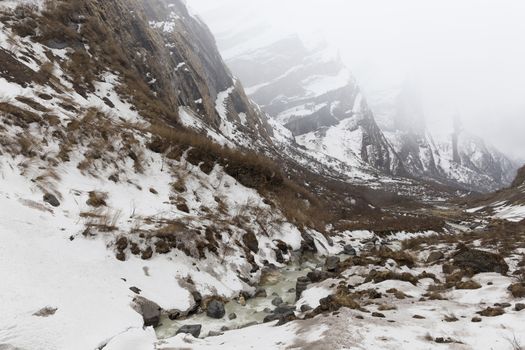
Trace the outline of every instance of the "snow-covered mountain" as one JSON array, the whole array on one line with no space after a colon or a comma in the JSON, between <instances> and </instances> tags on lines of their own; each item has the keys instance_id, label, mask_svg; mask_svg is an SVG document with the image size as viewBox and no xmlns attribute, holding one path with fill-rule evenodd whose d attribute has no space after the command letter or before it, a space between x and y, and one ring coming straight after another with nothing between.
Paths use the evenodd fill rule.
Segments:
<instances>
[{"instance_id":1,"label":"snow-covered mountain","mask_svg":"<svg viewBox=\"0 0 525 350\"><path fill-rule=\"evenodd\" d=\"M297 143L307 148L330 156L349 165L354 170L368 165L386 174L409 176L424 180L436 181L441 184L471 190L486 192L508 185L514 176L515 164L507 157L480 139L463 130L445 135L437 135L425 125L424 114L420 102L409 88L390 91L379 98L375 94L370 105L356 82L335 51L321 40L304 39L293 33L283 33L258 20L252 12L232 14L237 19L234 23L248 23L249 26L229 25L220 11L215 8L209 13L203 13L211 22L218 40L219 47L233 73L243 81L248 95L272 117L291 131ZM243 20L244 16L254 20Z\"/></svg>"},{"instance_id":2,"label":"snow-covered mountain","mask_svg":"<svg viewBox=\"0 0 525 350\"><path fill-rule=\"evenodd\" d=\"M226 55L227 63L235 74L242 80L250 97L262 107L267 113L292 132L297 142L307 148L324 153L357 168L369 165L385 173L397 175L404 174L404 170L397 156L380 131L369 108L354 79L337 54L321 41L307 46L299 36L293 34L262 47L252 46L261 44L257 36L267 36L264 27L259 27L250 35L253 39L238 41L229 36L227 41L219 39L219 44Z\"/></svg>"},{"instance_id":3,"label":"snow-covered mountain","mask_svg":"<svg viewBox=\"0 0 525 350\"><path fill-rule=\"evenodd\" d=\"M392 91L380 98L372 100L380 115L379 124L385 135L396 151L409 173L420 178L432 179L442 183L459 186L476 191L486 192L495 190L509 185L514 178L517 166L513 161L483 140L464 129L458 117L446 131L434 132L426 124L423 107L414 86L406 82L398 92Z\"/></svg>"},{"instance_id":4,"label":"snow-covered mountain","mask_svg":"<svg viewBox=\"0 0 525 350\"><path fill-rule=\"evenodd\" d=\"M247 97L241 82L230 74L206 25L188 9L182 0L105 0L0 1L0 282L0 350L64 350L277 349L350 345L380 347L386 343L376 320L398 307L385 305L400 302L399 312L389 314L397 323L383 322L385 326L411 329L388 340L393 348L412 339L438 349L442 344L428 342L428 327L440 327L441 314L456 306L473 314L481 303L480 296L451 295L433 315L435 300L427 296L430 283L451 280L440 265L427 265L431 246L409 253L401 250L400 240L428 236L447 238L467 227L456 207L442 216L425 199L444 199L451 194L415 181L380 174L369 162L375 158L375 145L386 142L379 132L356 86L349 83L340 92L353 97L348 105L329 114L342 119L326 123L325 146L308 145L307 132L303 133L305 148L296 142L293 132L269 117ZM354 135L357 129L377 132L378 141L362 141L374 133L348 140L348 150L368 144L366 151L333 156L329 137ZM482 276L484 288L506 303L510 276ZM476 345L482 332L502 330L500 322L466 330L461 322L463 341ZM506 317L516 334L523 334L518 312L509 311ZM417 310L428 318L427 323L413 317ZM497 347L500 337L491 337L490 347ZM507 246L510 261L519 256ZM435 331L450 333L449 323ZM345 133L336 128L349 120ZM456 249L438 242L439 249ZM343 157L359 159L353 164Z\"/></svg>"}]
</instances>

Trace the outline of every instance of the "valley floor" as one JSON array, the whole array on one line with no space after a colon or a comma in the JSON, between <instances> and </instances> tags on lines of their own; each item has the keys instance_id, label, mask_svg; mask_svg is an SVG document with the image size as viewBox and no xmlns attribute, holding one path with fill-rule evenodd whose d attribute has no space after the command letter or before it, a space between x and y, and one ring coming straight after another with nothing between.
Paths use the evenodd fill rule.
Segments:
<instances>
[{"instance_id":1,"label":"valley floor","mask_svg":"<svg viewBox=\"0 0 525 350\"><path fill-rule=\"evenodd\" d=\"M0 247L0 272L2 295L0 326L0 349L103 349L107 350L200 349L354 349L430 349L435 348L468 349L519 349L525 342L525 272L525 227L522 222L494 221L485 220L483 225L472 232L465 221L455 225L455 231L445 234L432 233L378 237L366 232L347 232L334 239L334 254L350 243L357 249L357 256L340 255L319 264L303 262L301 273L308 274L308 286L295 306L296 314L284 325L276 326L276 321L220 332L198 339L186 333L160 340L152 327L143 328L143 318L129 305L135 294L128 288L135 285L148 286L142 295L174 308L185 309L191 305L189 294L175 279L170 280L164 272L183 267L187 262L157 257L146 262L132 256L125 262L117 261L102 239L87 239L72 234L78 225L64 214L52 214L42 208L36 210L22 198L14 198L4 190L0 195L2 243ZM276 295L269 295L263 300L245 307L253 307L253 312L273 314L274 310L262 310ZM207 318L198 315L176 321L180 324L194 324ZM457 261L463 252L470 252L468 266L458 267ZM499 252L494 254L476 256L478 251ZM277 279L291 277L276 270ZM480 222L487 218L472 216L470 220ZM249 324L249 311L242 318ZM261 285L270 292L273 287ZM287 302L294 299L282 295ZM281 290L283 294L296 292Z\"/></svg>"}]
</instances>

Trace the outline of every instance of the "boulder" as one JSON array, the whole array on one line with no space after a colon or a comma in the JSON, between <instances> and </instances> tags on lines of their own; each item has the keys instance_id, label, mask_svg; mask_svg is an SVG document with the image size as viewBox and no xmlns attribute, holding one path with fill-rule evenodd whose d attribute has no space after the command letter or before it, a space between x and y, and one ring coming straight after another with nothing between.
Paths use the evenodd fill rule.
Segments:
<instances>
[{"instance_id":1,"label":"boulder","mask_svg":"<svg viewBox=\"0 0 525 350\"><path fill-rule=\"evenodd\" d=\"M467 290L477 289L481 288L481 285L475 281L471 280L467 280L469 281L460 282L456 283L456 289L460 289Z\"/></svg>"},{"instance_id":2,"label":"boulder","mask_svg":"<svg viewBox=\"0 0 525 350\"><path fill-rule=\"evenodd\" d=\"M515 306L515 311L519 311L517 312L524 310L525 308L525 304L521 303L516 303Z\"/></svg>"},{"instance_id":3,"label":"boulder","mask_svg":"<svg viewBox=\"0 0 525 350\"><path fill-rule=\"evenodd\" d=\"M176 333L177 334L182 334L180 333L187 334L191 334L193 337L198 338L201 332L202 326L203 325L198 324L196 325L185 325L178 329Z\"/></svg>"},{"instance_id":4,"label":"boulder","mask_svg":"<svg viewBox=\"0 0 525 350\"><path fill-rule=\"evenodd\" d=\"M224 305L225 304L218 300L214 299L208 303L207 309L206 313L208 317L212 318L219 319L223 318L225 314L225 309Z\"/></svg>"},{"instance_id":5,"label":"boulder","mask_svg":"<svg viewBox=\"0 0 525 350\"><path fill-rule=\"evenodd\" d=\"M328 271L333 272L337 270L339 266L340 260L340 258L335 256L331 256L327 258L324 265L325 270Z\"/></svg>"},{"instance_id":6,"label":"boulder","mask_svg":"<svg viewBox=\"0 0 525 350\"><path fill-rule=\"evenodd\" d=\"M356 250L355 249L352 245L348 244L344 246L343 251L344 254L352 256L356 256L357 254Z\"/></svg>"},{"instance_id":7,"label":"boulder","mask_svg":"<svg viewBox=\"0 0 525 350\"><path fill-rule=\"evenodd\" d=\"M432 251L429 255L426 261L426 263L432 263L442 259L445 257L443 252L439 251Z\"/></svg>"},{"instance_id":8,"label":"boulder","mask_svg":"<svg viewBox=\"0 0 525 350\"><path fill-rule=\"evenodd\" d=\"M509 286L508 289L511 293L513 297L517 298L521 298L525 297L525 283L516 283Z\"/></svg>"},{"instance_id":9,"label":"boulder","mask_svg":"<svg viewBox=\"0 0 525 350\"><path fill-rule=\"evenodd\" d=\"M311 283L317 283L325 280L331 277L332 277L333 274L326 271L318 270L313 270L315 271L308 272L307 277Z\"/></svg>"},{"instance_id":10,"label":"boulder","mask_svg":"<svg viewBox=\"0 0 525 350\"><path fill-rule=\"evenodd\" d=\"M309 278L305 277L299 277L297 278L296 287L296 298L297 300L300 299L302 292L306 290L308 285L310 282Z\"/></svg>"},{"instance_id":11,"label":"boulder","mask_svg":"<svg viewBox=\"0 0 525 350\"><path fill-rule=\"evenodd\" d=\"M254 294L254 297L267 297L267 293L265 289L261 287L257 287L257 288Z\"/></svg>"},{"instance_id":12,"label":"boulder","mask_svg":"<svg viewBox=\"0 0 525 350\"><path fill-rule=\"evenodd\" d=\"M56 207L60 206L60 203L56 196L52 194L48 193L45 193L43 197L44 202L48 203L49 204L54 207Z\"/></svg>"},{"instance_id":13,"label":"boulder","mask_svg":"<svg viewBox=\"0 0 525 350\"><path fill-rule=\"evenodd\" d=\"M506 274L508 272L509 268L503 258L499 255L488 252L475 249L460 249L453 257L453 265L462 269L471 271L475 273L494 272L502 274Z\"/></svg>"},{"instance_id":14,"label":"boulder","mask_svg":"<svg viewBox=\"0 0 525 350\"><path fill-rule=\"evenodd\" d=\"M257 253L259 248L259 246L258 241L255 235L252 231L248 231L243 237L242 239L245 246L250 250L255 253Z\"/></svg>"},{"instance_id":15,"label":"boulder","mask_svg":"<svg viewBox=\"0 0 525 350\"><path fill-rule=\"evenodd\" d=\"M154 302L143 297L135 297L134 300L135 306L135 310L141 314L143 318L144 324L145 327L152 326L157 327L160 321L161 313L161 309L159 305Z\"/></svg>"},{"instance_id":16,"label":"boulder","mask_svg":"<svg viewBox=\"0 0 525 350\"><path fill-rule=\"evenodd\" d=\"M272 305L277 306L281 305L282 303L283 305L283 299L280 297L276 297L271 301Z\"/></svg>"}]
</instances>

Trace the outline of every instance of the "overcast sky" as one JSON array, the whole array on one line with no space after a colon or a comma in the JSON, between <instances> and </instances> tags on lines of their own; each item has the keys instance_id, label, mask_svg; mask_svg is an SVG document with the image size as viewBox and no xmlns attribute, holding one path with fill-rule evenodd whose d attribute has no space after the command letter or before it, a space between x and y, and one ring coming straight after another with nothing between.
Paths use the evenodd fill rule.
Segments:
<instances>
[{"instance_id":1,"label":"overcast sky","mask_svg":"<svg viewBox=\"0 0 525 350\"><path fill-rule=\"evenodd\" d=\"M214 27L213 16L231 14L230 25L246 26L250 23L235 23L241 12L249 13L244 21L265 21L283 29L283 33L294 31L302 36L321 35L339 49L343 58L371 100L382 92L399 85L408 76L417 82L429 125L436 129L448 129L450 117L459 113L465 127L513 156L525 159L525 0L279 0L187 0L188 4L204 17L216 33L220 28Z\"/></svg>"}]
</instances>

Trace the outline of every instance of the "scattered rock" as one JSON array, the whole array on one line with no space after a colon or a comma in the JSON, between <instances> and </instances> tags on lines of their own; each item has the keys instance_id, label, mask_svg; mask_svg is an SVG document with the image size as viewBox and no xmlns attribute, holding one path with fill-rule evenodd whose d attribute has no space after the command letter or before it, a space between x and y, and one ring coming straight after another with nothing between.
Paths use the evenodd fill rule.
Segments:
<instances>
[{"instance_id":1,"label":"scattered rock","mask_svg":"<svg viewBox=\"0 0 525 350\"><path fill-rule=\"evenodd\" d=\"M274 243L275 241L277 247L280 251L284 253L288 253L289 249L287 244L284 241L280 240L274 240Z\"/></svg>"},{"instance_id":2,"label":"scattered rock","mask_svg":"<svg viewBox=\"0 0 525 350\"><path fill-rule=\"evenodd\" d=\"M476 323L481 322L482 322L482 318L476 316L472 318L471 321L472 322Z\"/></svg>"},{"instance_id":3,"label":"scattered rock","mask_svg":"<svg viewBox=\"0 0 525 350\"><path fill-rule=\"evenodd\" d=\"M234 313L232 313L228 316L229 320L233 320L237 318L237 315Z\"/></svg>"},{"instance_id":4,"label":"scattered rock","mask_svg":"<svg viewBox=\"0 0 525 350\"><path fill-rule=\"evenodd\" d=\"M143 260L147 260L151 258L153 253L153 251L151 247L148 247L142 252L141 257Z\"/></svg>"},{"instance_id":5,"label":"scattered rock","mask_svg":"<svg viewBox=\"0 0 525 350\"><path fill-rule=\"evenodd\" d=\"M182 334L180 333L187 334L191 334L193 337L198 338L200 334L202 327L203 326L199 324L197 325L185 325L178 329L176 333L177 334Z\"/></svg>"},{"instance_id":6,"label":"scattered rock","mask_svg":"<svg viewBox=\"0 0 525 350\"><path fill-rule=\"evenodd\" d=\"M133 286L129 288L130 290L136 294L140 294L141 291L142 290L137 287Z\"/></svg>"},{"instance_id":7,"label":"scattered rock","mask_svg":"<svg viewBox=\"0 0 525 350\"><path fill-rule=\"evenodd\" d=\"M379 312L372 312L372 316L374 317L381 318L385 318L385 315Z\"/></svg>"},{"instance_id":8,"label":"scattered rock","mask_svg":"<svg viewBox=\"0 0 525 350\"><path fill-rule=\"evenodd\" d=\"M312 310L312 307L306 304L302 304L304 305L301 305L300 310L302 312L306 312Z\"/></svg>"},{"instance_id":9,"label":"scattered rock","mask_svg":"<svg viewBox=\"0 0 525 350\"><path fill-rule=\"evenodd\" d=\"M171 251L171 247L170 246L166 241L162 240L158 240L155 244L155 251L159 254L166 254L170 252Z\"/></svg>"},{"instance_id":10,"label":"scattered rock","mask_svg":"<svg viewBox=\"0 0 525 350\"><path fill-rule=\"evenodd\" d=\"M302 292L306 290L310 282L309 278L305 277L299 277L297 278L296 287L296 300L300 299Z\"/></svg>"},{"instance_id":11,"label":"scattered rock","mask_svg":"<svg viewBox=\"0 0 525 350\"><path fill-rule=\"evenodd\" d=\"M444 256L443 252L439 251L432 251L429 255L426 261L426 263L431 263L435 262L444 258Z\"/></svg>"},{"instance_id":12,"label":"scattered rock","mask_svg":"<svg viewBox=\"0 0 525 350\"><path fill-rule=\"evenodd\" d=\"M434 340L436 343L443 344L455 343L456 341L451 338L438 337Z\"/></svg>"},{"instance_id":13,"label":"scattered rock","mask_svg":"<svg viewBox=\"0 0 525 350\"><path fill-rule=\"evenodd\" d=\"M333 274L329 272L315 269L317 270L315 270L310 272L308 272L307 277L311 283L317 283L325 280L331 277L332 277Z\"/></svg>"},{"instance_id":14,"label":"scattered rock","mask_svg":"<svg viewBox=\"0 0 525 350\"><path fill-rule=\"evenodd\" d=\"M382 304L378 307L378 311L386 311L395 310L398 308L394 305L384 304Z\"/></svg>"},{"instance_id":15,"label":"scattered rock","mask_svg":"<svg viewBox=\"0 0 525 350\"><path fill-rule=\"evenodd\" d=\"M192 293L191 291L192 297L193 297L196 304L200 304L201 303L203 299L201 293L197 291L193 291Z\"/></svg>"},{"instance_id":16,"label":"scattered rock","mask_svg":"<svg viewBox=\"0 0 525 350\"><path fill-rule=\"evenodd\" d=\"M493 307L489 307L485 309L485 310L477 312L479 314L482 316L487 317L493 317L503 315L505 312L503 308L497 307L491 308Z\"/></svg>"},{"instance_id":17,"label":"scattered rock","mask_svg":"<svg viewBox=\"0 0 525 350\"><path fill-rule=\"evenodd\" d=\"M178 203L176 204L177 210L178 210L185 213L190 213L190 210L187 204L185 203Z\"/></svg>"},{"instance_id":18,"label":"scattered rock","mask_svg":"<svg viewBox=\"0 0 525 350\"><path fill-rule=\"evenodd\" d=\"M248 231L242 238L244 245L254 253L257 253L259 249L259 245L256 236L252 231Z\"/></svg>"},{"instance_id":19,"label":"scattered rock","mask_svg":"<svg viewBox=\"0 0 525 350\"><path fill-rule=\"evenodd\" d=\"M494 272L499 273L504 275L508 272L509 268L502 256L496 254L475 249L469 249L463 246L453 257L453 265L462 269L472 271L473 273Z\"/></svg>"},{"instance_id":20,"label":"scattered rock","mask_svg":"<svg viewBox=\"0 0 525 350\"><path fill-rule=\"evenodd\" d=\"M59 201L54 194L46 193L43 197L44 202L48 203L49 204L54 207L56 207L60 206L60 202Z\"/></svg>"},{"instance_id":21,"label":"scattered rock","mask_svg":"<svg viewBox=\"0 0 525 350\"><path fill-rule=\"evenodd\" d=\"M496 303L493 305L497 307L506 308L511 307L511 304L506 302L502 303Z\"/></svg>"},{"instance_id":22,"label":"scattered rock","mask_svg":"<svg viewBox=\"0 0 525 350\"><path fill-rule=\"evenodd\" d=\"M141 314L143 318L144 322L144 326L146 327L150 326L157 327L160 321L161 309L159 305L154 302L143 297L137 296L134 301L135 310Z\"/></svg>"},{"instance_id":23,"label":"scattered rock","mask_svg":"<svg viewBox=\"0 0 525 350\"><path fill-rule=\"evenodd\" d=\"M283 304L283 299L281 297L277 297L272 300L271 304L275 306L279 306L279 305Z\"/></svg>"},{"instance_id":24,"label":"scattered rock","mask_svg":"<svg viewBox=\"0 0 525 350\"><path fill-rule=\"evenodd\" d=\"M516 283L509 286L508 289L511 293L513 297L517 298L521 298L525 297L525 283Z\"/></svg>"},{"instance_id":25,"label":"scattered rock","mask_svg":"<svg viewBox=\"0 0 525 350\"><path fill-rule=\"evenodd\" d=\"M42 317L48 317L54 315L58 309L53 307L45 307L34 313L33 312L33 316Z\"/></svg>"},{"instance_id":26,"label":"scattered rock","mask_svg":"<svg viewBox=\"0 0 525 350\"><path fill-rule=\"evenodd\" d=\"M420 315L414 315L413 318L416 319L425 319L425 317Z\"/></svg>"},{"instance_id":27,"label":"scattered rock","mask_svg":"<svg viewBox=\"0 0 525 350\"><path fill-rule=\"evenodd\" d=\"M128 246L128 240L126 237L122 236L116 241L115 245L118 251L122 251L126 249Z\"/></svg>"},{"instance_id":28,"label":"scattered rock","mask_svg":"<svg viewBox=\"0 0 525 350\"><path fill-rule=\"evenodd\" d=\"M267 293L265 289L260 287L257 287L256 291L255 292L254 297L267 297Z\"/></svg>"},{"instance_id":29,"label":"scattered rock","mask_svg":"<svg viewBox=\"0 0 525 350\"><path fill-rule=\"evenodd\" d=\"M471 280L467 280L469 281L462 282L458 282L456 285L456 289L461 289L465 290L466 289L470 290L477 289L481 288L481 285L475 281Z\"/></svg>"},{"instance_id":30,"label":"scattered rock","mask_svg":"<svg viewBox=\"0 0 525 350\"><path fill-rule=\"evenodd\" d=\"M521 303L516 303L515 306L515 311L519 311L517 312L524 310L525 308L525 304Z\"/></svg>"},{"instance_id":31,"label":"scattered rock","mask_svg":"<svg viewBox=\"0 0 525 350\"><path fill-rule=\"evenodd\" d=\"M218 300L215 299L211 301L208 304L206 312L207 316L212 318L219 319L224 317L225 313L224 303Z\"/></svg>"},{"instance_id":32,"label":"scattered rock","mask_svg":"<svg viewBox=\"0 0 525 350\"><path fill-rule=\"evenodd\" d=\"M352 245L349 244L344 246L344 251L343 249L344 254L352 256L356 256L357 254L356 250L354 249Z\"/></svg>"},{"instance_id":33,"label":"scattered rock","mask_svg":"<svg viewBox=\"0 0 525 350\"><path fill-rule=\"evenodd\" d=\"M324 265L325 270L328 271L333 272L337 270L339 266L340 260L340 258L335 256L331 256L327 258Z\"/></svg>"}]
</instances>

